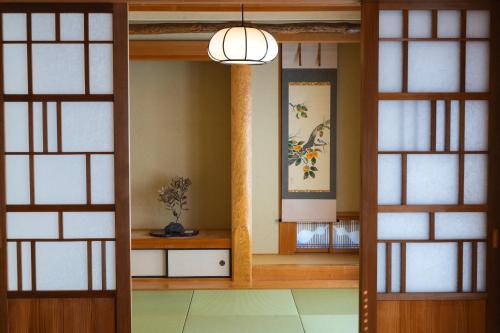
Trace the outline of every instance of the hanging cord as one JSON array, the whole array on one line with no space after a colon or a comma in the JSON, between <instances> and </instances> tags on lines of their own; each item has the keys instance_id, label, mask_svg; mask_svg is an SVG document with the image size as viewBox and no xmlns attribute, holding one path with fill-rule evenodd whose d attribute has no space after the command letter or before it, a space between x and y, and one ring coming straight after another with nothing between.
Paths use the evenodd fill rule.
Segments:
<instances>
[{"instance_id":1,"label":"hanging cord","mask_svg":"<svg viewBox=\"0 0 500 333\"><path fill-rule=\"evenodd\" d=\"M302 66L302 47L301 43L298 43L298 58L299 66Z\"/></svg>"},{"instance_id":2,"label":"hanging cord","mask_svg":"<svg viewBox=\"0 0 500 333\"><path fill-rule=\"evenodd\" d=\"M242 2L241 7L241 25L243 28L244 24L244 6Z\"/></svg>"},{"instance_id":3,"label":"hanging cord","mask_svg":"<svg viewBox=\"0 0 500 333\"><path fill-rule=\"evenodd\" d=\"M318 43L318 49L317 53L318 51L317 57L318 67L321 67L321 43Z\"/></svg>"}]
</instances>

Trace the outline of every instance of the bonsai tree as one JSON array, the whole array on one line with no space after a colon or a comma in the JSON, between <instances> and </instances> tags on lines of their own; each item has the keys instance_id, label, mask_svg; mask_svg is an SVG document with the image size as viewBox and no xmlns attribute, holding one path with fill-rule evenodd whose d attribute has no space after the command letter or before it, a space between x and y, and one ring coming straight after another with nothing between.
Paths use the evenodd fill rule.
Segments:
<instances>
[{"instance_id":1,"label":"bonsai tree","mask_svg":"<svg viewBox=\"0 0 500 333\"><path fill-rule=\"evenodd\" d=\"M165 228L165 232L168 234L182 234L184 230L183 226L179 222L183 211L188 210L187 206L187 198L186 194L189 188L192 183L190 179L186 177L181 177L177 176L172 180L168 186L164 186L158 191L159 195L159 201L163 202L167 210L171 211L175 219L175 221L168 224Z\"/></svg>"}]
</instances>

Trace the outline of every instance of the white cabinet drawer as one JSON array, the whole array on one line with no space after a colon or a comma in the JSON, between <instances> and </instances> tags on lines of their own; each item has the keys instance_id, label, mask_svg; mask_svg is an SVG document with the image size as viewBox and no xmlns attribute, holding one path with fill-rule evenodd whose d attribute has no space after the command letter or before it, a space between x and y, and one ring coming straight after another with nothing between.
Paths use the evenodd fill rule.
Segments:
<instances>
[{"instance_id":1,"label":"white cabinet drawer","mask_svg":"<svg viewBox=\"0 0 500 333\"><path fill-rule=\"evenodd\" d=\"M184 250L168 250L168 277L230 277L230 250L225 249L201 250L188 249Z\"/></svg>"},{"instance_id":2,"label":"white cabinet drawer","mask_svg":"<svg viewBox=\"0 0 500 333\"><path fill-rule=\"evenodd\" d=\"M150 277L166 277L166 250L131 250L131 275L135 277L145 276Z\"/></svg>"}]
</instances>

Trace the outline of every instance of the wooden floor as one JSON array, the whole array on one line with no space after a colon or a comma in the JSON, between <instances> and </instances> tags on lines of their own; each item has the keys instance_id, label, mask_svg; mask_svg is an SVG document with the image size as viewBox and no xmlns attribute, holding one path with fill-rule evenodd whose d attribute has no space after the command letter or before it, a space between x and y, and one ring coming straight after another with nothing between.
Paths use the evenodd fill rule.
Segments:
<instances>
[{"instance_id":1,"label":"wooden floor","mask_svg":"<svg viewBox=\"0 0 500 333\"><path fill-rule=\"evenodd\" d=\"M224 289L286 289L303 288L307 289L322 288L357 288L359 284L359 259L357 255L323 254L300 254L296 255L253 255L253 280L251 284L234 284L231 279L211 278L133 278L133 290L155 290Z\"/></svg>"}]
</instances>

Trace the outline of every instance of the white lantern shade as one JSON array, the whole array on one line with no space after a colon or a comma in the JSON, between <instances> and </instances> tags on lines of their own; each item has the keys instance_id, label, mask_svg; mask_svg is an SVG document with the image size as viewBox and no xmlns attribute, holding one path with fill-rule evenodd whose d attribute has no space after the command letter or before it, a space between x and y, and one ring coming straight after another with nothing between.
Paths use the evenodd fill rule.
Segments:
<instances>
[{"instance_id":1,"label":"white lantern shade","mask_svg":"<svg viewBox=\"0 0 500 333\"><path fill-rule=\"evenodd\" d=\"M278 45L274 37L267 32L259 29L247 27L234 27L223 29L215 33L209 42L208 54L211 59L218 62L228 64L263 64L271 61L277 56L278 50Z\"/></svg>"}]
</instances>

